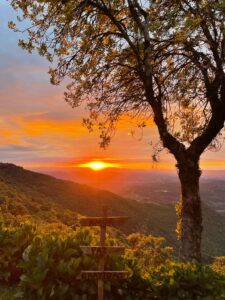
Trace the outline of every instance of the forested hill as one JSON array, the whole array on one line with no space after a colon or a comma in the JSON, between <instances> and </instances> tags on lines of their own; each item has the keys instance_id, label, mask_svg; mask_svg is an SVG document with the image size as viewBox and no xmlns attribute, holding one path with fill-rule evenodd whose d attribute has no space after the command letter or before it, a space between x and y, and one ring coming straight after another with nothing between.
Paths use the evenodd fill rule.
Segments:
<instances>
[{"instance_id":1,"label":"forested hill","mask_svg":"<svg viewBox=\"0 0 225 300\"><path fill-rule=\"evenodd\" d=\"M81 185L73 182L61 180L47 175L29 171L15 165L0 163L0 206L3 213L8 217L16 216L16 218L20 218L20 216L27 215L39 221L56 222L62 222L71 225L76 222L77 214L86 215L99 215L103 204L109 207L110 214L117 215L126 215L130 217L126 225L122 230L128 233L137 231L141 231L155 235L165 237L170 245L175 246L177 245L175 229L176 227L176 217L174 205L159 204L161 205L140 203L130 199L126 199L107 191L95 189L85 185ZM225 223L225 219L207 206L204 206L204 225L203 246L205 256L214 256L225 255L225 238L224 233Z\"/></svg>"}]
</instances>

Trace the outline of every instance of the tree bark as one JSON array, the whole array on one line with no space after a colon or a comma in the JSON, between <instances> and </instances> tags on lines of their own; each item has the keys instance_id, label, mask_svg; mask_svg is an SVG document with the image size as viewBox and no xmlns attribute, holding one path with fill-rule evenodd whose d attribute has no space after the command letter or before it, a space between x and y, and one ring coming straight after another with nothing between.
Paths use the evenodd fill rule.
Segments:
<instances>
[{"instance_id":1,"label":"tree bark","mask_svg":"<svg viewBox=\"0 0 225 300\"><path fill-rule=\"evenodd\" d=\"M191 159L184 158L182 162L179 162L177 166L179 171L179 175L181 186L181 199L179 211L179 216L180 218L178 222L179 226L179 231L181 242L180 260L187 262L188 261L201 262L201 245L202 223L202 217L201 202L199 190L199 181L201 174L198 161Z\"/></svg>"}]
</instances>

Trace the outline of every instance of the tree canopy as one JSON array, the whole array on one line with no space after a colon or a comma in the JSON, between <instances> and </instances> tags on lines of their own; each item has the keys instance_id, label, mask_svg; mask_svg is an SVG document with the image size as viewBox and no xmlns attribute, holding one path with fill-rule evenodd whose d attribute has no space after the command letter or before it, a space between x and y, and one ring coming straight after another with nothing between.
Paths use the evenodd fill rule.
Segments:
<instances>
[{"instance_id":1,"label":"tree canopy","mask_svg":"<svg viewBox=\"0 0 225 300\"><path fill-rule=\"evenodd\" d=\"M174 1L170 0L146 1L131 0L127 1L87 0L79 1L61 0L36 1L26 0L11 0L13 8L23 10L19 20L28 18L31 22L31 26L27 30L29 36L28 41L20 40L19 44L30 52L36 47L41 55L45 56L51 61L57 61L57 66L50 69L51 83L58 84L67 75L71 80L65 95L66 99L74 108L85 100L90 111L90 118L84 121L89 128L97 121L103 133L102 137L104 145L108 143L111 130L121 115L128 112L140 117L140 124L144 125L144 121L148 118L153 117L159 129L161 137L165 137L169 140L183 142L185 146L199 146L199 155L210 144L218 129L213 135L209 133L214 115L214 111L221 110L221 106L224 101L224 61L225 57L224 22L225 1ZM11 28L16 28L14 23L10 22ZM101 121L97 120L100 115L104 117ZM168 146L165 138L163 138L164 145ZM179 143L175 144L179 147L185 147ZM208 138L202 142L206 134Z\"/></svg>"}]
</instances>

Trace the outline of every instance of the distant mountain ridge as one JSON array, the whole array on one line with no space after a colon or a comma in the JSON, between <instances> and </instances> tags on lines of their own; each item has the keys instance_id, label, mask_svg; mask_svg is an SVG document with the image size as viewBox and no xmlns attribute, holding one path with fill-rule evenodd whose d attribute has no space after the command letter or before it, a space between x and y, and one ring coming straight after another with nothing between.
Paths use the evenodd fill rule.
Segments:
<instances>
[{"instance_id":1,"label":"distant mountain ridge","mask_svg":"<svg viewBox=\"0 0 225 300\"><path fill-rule=\"evenodd\" d=\"M79 184L69 181L62 180L46 175L26 170L21 167L10 164L0 163L0 206L3 213L7 216L13 215L18 217L22 215L28 215L40 221L55 222L62 222L68 224L76 223L77 214L94 216L101 214L101 207L106 204L109 208L110 214L117 215L127 215L129 220L122 230L127 233L139 231L159 236L164 236L170 245L177 247L177 242L175 230L176 226L176 217L174 205L162 203L159 205L155 204L141 203L134 200L122 197L107 191L95 189L88 186ZM224 233L225 225L225 219L219 214L206 205L203 206L204 219L203 250L205 256L214 256L225 255L225 237Z\"/></svg>"},{"instance_id":2,"label":"distant mountain ridge","mask_svg":"<svg viewBox=\"0 0 225 300\"><path fill-rule=\"evenodd\" d=\"M152 170L147 171L141 170L111 169L104 170L100 172L94 172L85 168L72 168L67 167L63 168L51 168L35 169L33 171L42 172L63 180L71 180L78 183L85 183L94 187L107 190L117 194L125 198L130 198L138 201L156 204L175 204L178 200L180 196L180 185L177 174L174 170L169 171ZM202 201L216 211L225 216L225 171L208 171L204 170L200 179L200 189Z\"/></svg>"}]
</instances>

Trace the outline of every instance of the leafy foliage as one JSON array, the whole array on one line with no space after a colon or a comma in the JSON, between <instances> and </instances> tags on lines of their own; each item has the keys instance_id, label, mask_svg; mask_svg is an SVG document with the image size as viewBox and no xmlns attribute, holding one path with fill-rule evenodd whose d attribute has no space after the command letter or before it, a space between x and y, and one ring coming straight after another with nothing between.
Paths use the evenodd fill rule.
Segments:
<instances>
[{"instance_id":1,"label":"leafy foliage","mask_svg":"<svg viewBox=\"0 0 225 300\"><path fill-rule=\"evenodd\" d=\"M225 256L220 256L222 257L215 257L214 261L212 265L212 269L217 272L223 275L224 277L225 275Z\"/></svg>"},{"instance_id":2,"label":"leafy foliage","mask_svg":"<svg viewBox=\"0 0 225 300\"><path fill-rule=\"evenodd\" d=\"M75 231L64 225L50 224L36 225L28 222L15 226L6 227L1 221L0 232L1 241L0 246L0 264L1 268L0 275L0 283L5 285L2 294L10 299L43 300L53 299L58 300L80 299L89 300L96 299L97 286L95 281L79 281L80 270L97 270L97 261L93 256L83 256L80 245L97 245L99 241L99 229L77 228ZM164 239L137 233L126 237L120 232L110 228L107 237L107 245L123 245L127 248L123 257L111 256L107 259L106 266L107 270L121 270L125 268L129 273L128 279L120 281L105 282L105 291L107 299L130 300L162 300L187 299L222 300L224 296L225 280L224 274L218 270L218 274L209 267L192 264L184 264L172 262L172 249L167 247ZM18 285L16 289L14 283Z\"/></svg>"},{"instance_id":3,"label":"leafy foliage","mask_svg":"<svg viewBox=\"0 0 225 300\"><path fill-rule=\"evenodd\" d=\"M88 230L82 230L74 233L73 231L64 229L59 231L51 231L43 235L37 234L32 242L23 253L23 260L20 265L24 272L22 276L20 285L21 289L21 297L29 299L48 299L52 298L57 300L64 299L86 299L86 295L95 295L96 291L95 284L91 282L87 282L82 284L76 279L81 270L90 269L96 269L96 264L93 258L83 256L79 245L85 245L89 244L93 238Z\"/></svg>"},{"instance_id":4,"label":"leafy foliage","mask_svg":"<svg viewBox=\"0 0 225 300\"><path fill-rule=\"evenodd\" d=\"M4 285L0 285L0 300L16 300L15 296L18 291L18 287L14 286Z\"/></svg>"},{"instance_id":5,"label":"leafy foliage","mask_svg":"<svg viewBox=\"0 0 225 300\"><path fill-rule=\"evenodd\" d=\"M218 274L213 271L210 267L189 263L176 263L172 262L160 266L152 271L150 275L150 280L152 289L152 293L155 297L155 299L159 299L170 300L175 299L179 300L183 299L196 300L204 299L211 300L220 300L225 299L225 277Z\"/></svg>"},{"instance_id":6,"label":"leafy foliage","mask_svg":"<svg viewBox=\"0 0 225 300\"><path fill-rule=\"evenodd\" d=\"M20 261L21 261L22 255L25 250L31 242L33 238L34 234L34 228L32 224L27 223L23 223L16 227L5 227L3 223L0 223L0 281L4 283L8 282L13 283L17 283L22 273L22 271L19 265Z\"/></svg>"},{"instance_id":7,"label":"leafy foliage","mask_svg":"<svg viewBox=\"0 0 225 300\"><path fill-rule=\"evenodd\" d=\"M172 259L173 248L167 246L164 238L160 237L157 238L152 236L147 236L143 234L137 233L133 233L127 237L128 244L128 248L126 252L126 256L128 259L133 258L136 262L137 267L139 267L140 272L144 278L145 277L148 276L150 270Z\"/></svg>"},{"instance_id":8,"label":"leafy foliage","mask_svg":"<svg viewBox=\"0 0 225 300\"><path fill-rule=\"evenodd\" d=\"M222 89L224 77L224 5L223 0L199 1L181 1L163 0L142 2L137 0L119 1L101 1L97 0L81 1L72 1L38 0L34 2L30 0L10 0L13 8L22 12L18 21L30 20L32 24L27 30L28 39L19 41L20 46L30 52L36 49L40 55L45 56L51 63L54 59L58 65L54 68L50 68L51 80L52 84L59 84L63 78L70 77L69 89L65 94L66 100L74 107L79 106L84 100L90 112L90 118L83 121L90 130L96 121L101 131L102 145L107 145L114 128L114 124L125 112L139 117L139 124L145 124L144 120L153 116L164 145L178 158L178 145L184 150L185 145L197 144L199 155L211 143L221 128L215 128L215 133L211 137L210 130L217 109L224 101L224 95ZM16 31L18 27L13 22L9 22L9 27ZM202 145L203 131L207 138ZM101 115L105 116L99 121ZM200 142L198 136L202 137Z\"/></svg>"}]
</instances>

